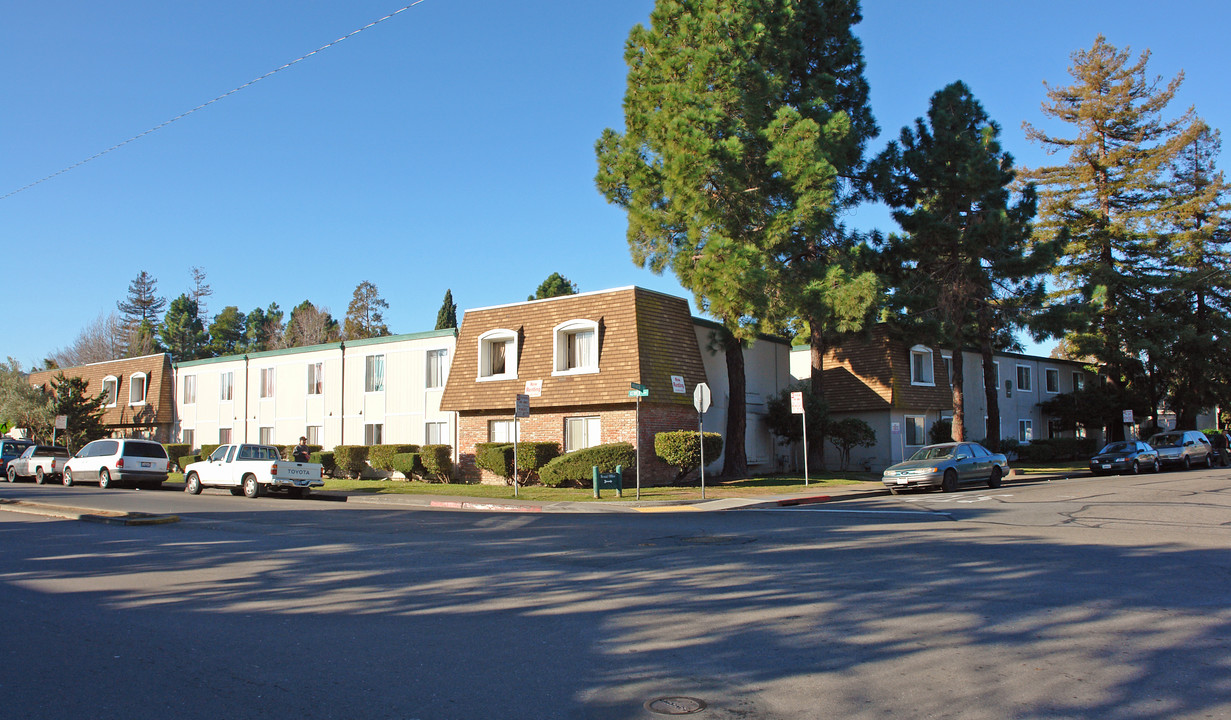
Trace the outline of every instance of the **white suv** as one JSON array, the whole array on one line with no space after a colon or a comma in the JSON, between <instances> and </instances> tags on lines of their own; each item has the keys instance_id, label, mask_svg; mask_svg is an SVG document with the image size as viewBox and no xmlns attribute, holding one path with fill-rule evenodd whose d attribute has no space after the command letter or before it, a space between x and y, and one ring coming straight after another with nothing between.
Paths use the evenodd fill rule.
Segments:
<instances>
[{"instance_id":1,"label":"white suv","mask_svg":"<svg viewBox=\"0 0 1231 720\"><path fill-rule=\"evenodd\" d=\"M101 488L108 488L115 484L123 483L157 490L168 477L169 459L163 445L154 441L138 439L100 439L83 446L65 465L62 478L64 486L70 486L79 481L97 481Z\"/></svg>"}]
</instances>

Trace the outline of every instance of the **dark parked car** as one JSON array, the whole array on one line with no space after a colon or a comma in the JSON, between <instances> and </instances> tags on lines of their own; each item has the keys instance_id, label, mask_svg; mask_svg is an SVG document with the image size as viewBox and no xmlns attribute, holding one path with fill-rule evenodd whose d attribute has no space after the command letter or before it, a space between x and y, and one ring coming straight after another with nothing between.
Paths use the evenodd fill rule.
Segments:
<instances>
[{"instance_id":1,"label":"dark parked car","mask_svg":"<svg viewBox=\"0 0 1231 720\"><path fill-rule=\"evenodd\" d=\"M1212 467L1215 459L1213 446L1203 433L1191 430L1185 431L1174 430L1157 433L1149 439L1148 443L1158 451L1160 461L1164 466L1178 465L1188 469L1195 465L1202 465L1206 467Z\"/></svg>"},{"instance_id":2,"label":"dark parked car","mask_svg":"<svg viewBox=\"0 0 1231 720\"><path fill-rule=\"evenodd\" d=\"M8 462L18 457L28 448L36 444L33 441L29 440L4 437L0 439L0 477L6 477Z\"/></svg>"},{"instance_id":3,"label":"dark parked car","mask_svg":"<svg viewBox=\"0 0 1231 720\"><path fill-rule=\"evenodd\" d=\"M992 453L978 443L946 443L921 447L909 460L891 466L884 471L881 481L894 495L906 488L939 488L944 492L953 492L962 484L974 483L985 484L992 489L1000 487L1003 479L1010 471L1006 455Z\"/></svg>"},{"instance_id":4,"label":"dark parked car","mask_svg":"<svg viewBox=\"0 0 1231 720\"><path fill-rule=\"evenodd\" d=\"M1157 473L1162 469L1158 453L1150 444L1140 441L1123 441L1108 444L1090 459L1090 470L1093 475L1116 473L1126 473L1137 474L1145 468Z\"/></svg>"}]
</instances>

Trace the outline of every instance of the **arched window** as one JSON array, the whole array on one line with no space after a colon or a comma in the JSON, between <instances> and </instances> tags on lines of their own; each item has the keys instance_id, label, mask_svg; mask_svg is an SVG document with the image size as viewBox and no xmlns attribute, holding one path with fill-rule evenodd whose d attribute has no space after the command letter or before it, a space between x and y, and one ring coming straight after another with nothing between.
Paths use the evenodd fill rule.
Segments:
<instances>
[{"instance_id":1,"label":"arched window","mask_svg":"<svg viewBox=\"0 0 1231 720\"><path fill-rule=\"evenodd\" d=\"M911 384L932 386L935 384L934 379L933 356L931 349L921 345L915 345L910 351Z\"/></svg>"},{"instance_id":2,"label":"arched window","mask_svg":"<svg viewBox=\"0 0 1231 720\"><path fill-rule=\"evenodd\" d=\"M146 399L148 378L146 373L135 373L130 376L130 396L129 405L142 405L146 404Z\"/></svg>"},{"instance_id":3,"label":"arched window","mask_svg":"<svg viewBox=\"0 0 1231 720\"><path fill-rule=\"evenodd\" d=\"M518 356L517 333L506 329L493 329L480 335L478 344L479 360L478 379L483 380L517 379Z\"/></svg>"},{"instance_id":4,"label":"arched window","mask_svg":"<svg viewBox=\"0 0 1231 720\"><path fill-rule=\"evenodd\" d=\"M104 399L103 403L105 407L114 407L117 405L118 393L118 378L114 376L108 375L102 381L102 392Z\"/></svg>"},{"instance_id":5,"label":"arched window","mask_svg":"<svg viewBox=\"0 0 1231 720\"><path fill-rule=\"evenodd\" d=\"M556 326L553 331L554 353L553 374L598 373L598 324L590 320L574 319Z\"/></svg>"}]
</instances>

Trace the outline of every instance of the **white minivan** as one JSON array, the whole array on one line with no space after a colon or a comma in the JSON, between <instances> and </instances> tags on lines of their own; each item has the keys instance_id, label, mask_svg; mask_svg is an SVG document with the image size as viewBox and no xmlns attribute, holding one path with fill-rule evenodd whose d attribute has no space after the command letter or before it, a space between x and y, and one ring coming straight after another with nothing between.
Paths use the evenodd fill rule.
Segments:
<instances>
[{"instance_id":1,"label":"white minivan","mask_svg":"<svg viewBox=\"0 0 1231 720\"><path fill-rule=\"evenodd\" d=\"M62 481L65 486L71 486L76 482L96 482L104 489L120 483L157 490L168 477L169 458L161 443L149 440L126 438L96 440L82 447L64 466Z\"/></svg>"}]
</instances>

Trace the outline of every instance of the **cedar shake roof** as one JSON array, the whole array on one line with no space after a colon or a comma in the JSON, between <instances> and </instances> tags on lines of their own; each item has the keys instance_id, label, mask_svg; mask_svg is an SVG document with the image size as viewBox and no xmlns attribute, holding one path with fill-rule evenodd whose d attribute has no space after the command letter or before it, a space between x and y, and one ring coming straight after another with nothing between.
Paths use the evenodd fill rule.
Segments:
<instances>
[{"instance_id":1,"label":"cedar shake roof","mask_svg":"<svg viewBox=\"0 0 1231 720\"><path fill-rule=\"evenodd\" d=\"M692 405L691 388L707 380L687 300L635 287L617 289L465 311L458 334L457 345L440 407L448 411L499 411L510 415L517 395L524 392L527 380L542 380L542 396L530 399L532 408L554 408L630 404L630 383L637 382L647 386L650 392L641 402ZM598 324L598 373L554 374L555 327L572 320L592 321ZM517 334L517 357L508 359L516 379L479 380L480 335L497 328ZM688 392L681 394L672 391L671 375L683 376Z\"/></svg>"},{"instance_id":2,"label":"cedar shake roof","mask_svg":"<svg viewBox=\"0 0 1231 720\"><path fill-rule=\"evenodd\" d=\"M111 375L117 379L117 397L114 406L105 407L102 422L110 428L144 427L173 423L174 397L173 380L169 354L156 354L147 356L94 363L81 366L33 372L28 375L29 383L40 386L45 392L52 392L52 378L63 372L66 377L79 377L87 382L86 393L96 395L102 392L103 379ZM130 405L130 378L136 373L144 373L146 377L146 400L144 405Z\"/></svg>"},{"instance_id":3,"label":"cedar shake roof","mask_svg":"<svg viewBox=\"0 0 1231 720\"><path fill-rule=\"evenodd\" d=\"M941 354L933 348L933 377L939 380L935 386L911 385L910 346L890 337L887 326L879 325L872 329L868 339L851 339L844 341L841 347L830 350L824 358L825 397L832 412L878 411L893 408L913 410L952 410L952 396Z\"/></svg>"}]
</instances>

